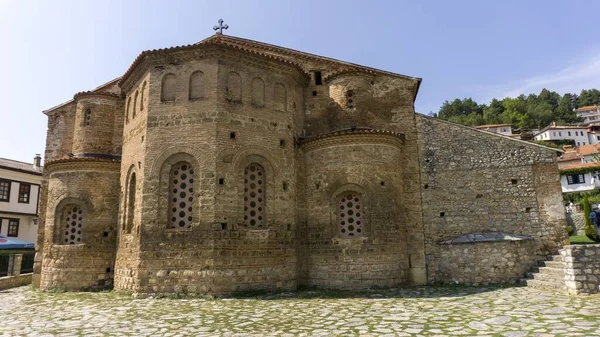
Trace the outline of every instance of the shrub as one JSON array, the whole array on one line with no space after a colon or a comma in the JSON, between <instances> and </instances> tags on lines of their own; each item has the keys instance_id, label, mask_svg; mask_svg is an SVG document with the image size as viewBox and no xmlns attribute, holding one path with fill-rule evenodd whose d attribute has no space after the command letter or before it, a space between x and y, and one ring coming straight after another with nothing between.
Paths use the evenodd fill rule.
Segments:
<instances>
[{"instance_id":1,"label":"shrub","mask_svg":"<svg viewBox=\"0 0 600 337\"><path fill-rule=\"evenodd\" d=\"M569 236L572 236L574 234L574 230L573 226L568 225L567 227L566 225L566 229L567 231Z\"/></svg>"},{"instance_id":2,"label":"shrub","mask_svg":"<svg viewBox=\"0 0 600 337\"><path fill-rule=\"evenodd\" d=\"M588 196L589 195L585 194L583 200L584 213L585 221L585 235L591 240L596 242L600 242L600 236L598 236L592 223L589 218L590 213L591 209L589 201Z\"/></svg>"}]
</instances>

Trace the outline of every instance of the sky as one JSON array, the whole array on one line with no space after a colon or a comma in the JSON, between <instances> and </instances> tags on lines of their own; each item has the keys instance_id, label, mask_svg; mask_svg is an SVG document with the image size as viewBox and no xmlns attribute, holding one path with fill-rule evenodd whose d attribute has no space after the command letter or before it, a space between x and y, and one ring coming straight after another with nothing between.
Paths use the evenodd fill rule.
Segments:
<instances>
[{"instance_id":1,"label":"sky","mask_svg":"<svg viewBox=\"0 0 600 337\"><path fill-rule=\"evenodd\" d=\"M75 93L92 89L123 74L141 51L195 43L215 33L212 28L221 17L229 27L225 34L251 39L424 79L415 106L417 113L437 112L444 100L471 97L482 104L496 98L539 92L543 88L563 93L578 93L583 89L600 88L600 42L594 13L600 13L600 1L509 0L497 1L440 0L436 1L373 0L367 1L345 0L209 0L117 0L54 0L50 1L0 0L0 64L4 65L0 84L0 157L31 162L35 153L44 153L47 124L43 111L71 99Z\"/></svg>"}]
</instances>

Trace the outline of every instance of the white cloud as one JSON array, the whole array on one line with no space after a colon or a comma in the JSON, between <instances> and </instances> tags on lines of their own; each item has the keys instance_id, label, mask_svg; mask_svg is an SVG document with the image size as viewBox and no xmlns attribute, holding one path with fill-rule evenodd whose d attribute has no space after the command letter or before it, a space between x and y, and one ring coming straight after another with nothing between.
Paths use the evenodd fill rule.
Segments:
<instances>
[{"instance_id":1,"label":"white cloud","mask_svg":"<svg viewBox=\"0 0 600 337\"><path fill-rule=\"evenodd\" d=\"M554 72L535 76L510 83L484 88L480 95L484 99L480 102L488 102L493 98L515 97L522 94L539 93L543 88L563 94L568 92L577 94L583 89L600 88L600 52L593 52L591 57L574 61L573 63Z\"/></svg>"}]
</instances>

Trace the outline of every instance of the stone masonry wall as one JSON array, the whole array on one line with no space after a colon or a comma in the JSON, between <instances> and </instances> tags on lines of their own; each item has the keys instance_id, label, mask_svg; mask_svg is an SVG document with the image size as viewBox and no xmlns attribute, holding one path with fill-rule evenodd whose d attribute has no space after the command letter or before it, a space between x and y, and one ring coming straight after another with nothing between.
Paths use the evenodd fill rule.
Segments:
<instances>
[{"instance_id":1,"label":"stone masonry wall","mask_svg":"<svg viewBox=\"0 0 600 337\"><path fill-rule=\"evenodd\" d=\"M407 251L407 226L402 215L407 212L402 200L402 172L398 169L402 151L402 141L393 135L349 133L315 140L304 145L306 171L306 181L303 187L306 191L306 207L308 211L306 223L299 230L301 251L306 255L301 257L301 281L304 285L330 288L357 289L375 286L382 287L410 283L409 270L411 252ZM351 223L362 227L357 237L347 237L341 230L338 219L343 214L343 220L347 220L346 205L341 208L339 199L350 193L358 194L361 205L352 215L360 214L361 224Z\"/></svg>"},{"instance_id":2,"label":"stone masonry wall","mask_svg":"<svg viewBox=\"0 0 600 337\"><path fill-rule=\"evenodd\" d=\"M295 225L294 200L295 183L294 136L296 110L303 105L296 81L279 72L237 64L246 61L234 54L220 59L210 58L157 66L150 72L148 79L148 114L140 116L140 130L145 130L145 139L140 160L143 179L140 207L140 248L138 258L139 268L129 264L130 271L122 271L126 259L131 258L124 246L126 235L122 235L120 245L117 274L135 275L133 286L119 276L116 285L117 289L127 289L144 292L197 292L224 293L254 289L294 289L296 285L296 260L294 234ZM186 161L194 167L194 198L191 229L167 229L169 167L181 161ZM253 229L244 227L243 190L244 166L253 162L261 164L266 169L266 229ZM200 71L204 74L204 97L192 100L189 96L190 76ZM161 79L168 74L175 74L174 102L161 102ZM241 78L240 94L230 100L227 80L232 71ZM137 152L127 139L124 144L123 162L128 162ZM286 90L285 96L275 89L275 83L283 83ZM252 86L264 82L264 97ZM287 102L284 106L275 104L274 100L286 97ZM134 130L125 125L126 138Z\"/></svg>"},{"instance_id":3,"label":"stone masonry wall","mask_svg":"<svg viewBox=\"0 0 600 337\"><path fill-rule=\"evenodd\" d=\"M566 240L564 208L561 200L559 177L555 163L556 153L550 149L457 125L444 121L419 115L418 122L420 150L424 228L428 278L429 282L451 282L458 279L468 283L488 282L506 282L505 277L494 273L473 273L469 265L470 255L456 256L458 265L463 268L448 269L446 265L448 248L440 245L440 241L475 232L500 232L530 236L533 240L524 241L521 245L532 244L531 248L522 248L530 254L521 257L520 268L526 269L553 252ZM513 257L521 249L517 245L507 244L504 249ZM489 243L472 243L484 246L468 250L473 252L486 251Z\"/></svg>"},{"instance_id":4,"label":"stone masonry wall","mask_svg":"<svg viewBox=\"0 0 600 337\"><path fill-rule=\"evenodd\" d=\"M40 287L45 290L57 287L63 287L70 290L111 287L112 283L115 255L116 230L119 194L119 162L85 161L80 160L63 163L56 163L46 167L48 178L47 201L45 217L43 252ZM69 205L76 205L83 210L81 231L82 239L80 244L64 244L65 224L62 215L64 208Z\"/></svg>"},{"instance_id":5,"label":"stone masonry wall","mask_svg":"<svg viewBox=\"0 0 600 337\"><path fill-rule=\"evenodd\" d=\"M436 262L437 268L434 282L470 284L499 283L514 283L532 268L532 257L535 257L534 245L531 244L531 240L522 240L520 241L480 242L446 245L439 248L439 257Z\"/></svg>"},{"instance_id":6,"label":"stone masonry wall","mask_svg":"<svg viewBox=\"0 0 600 337\"><path fill-rule=\"evenodd\" d=\"M565 266L565 283L568 293L576 295L583 294L592 294L600 292L600 244L592 245L568 245L559 251Z\"/></svg>"}]
</instances>

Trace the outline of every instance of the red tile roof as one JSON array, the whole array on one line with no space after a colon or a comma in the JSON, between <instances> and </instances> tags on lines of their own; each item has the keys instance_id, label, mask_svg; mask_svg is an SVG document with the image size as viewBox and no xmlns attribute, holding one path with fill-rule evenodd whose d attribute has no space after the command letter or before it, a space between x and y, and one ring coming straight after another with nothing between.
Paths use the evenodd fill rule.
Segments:
<instances>
[{"instance_id":1,"label":"red tile roof","mask_svg":"<svg viewBox=\"0 0 600 337\"><path fill-rule=\"evenodd\" d=\"M573 169L580 168L595 167L597 166L599 170L600 168L600 163L594 162L590 163L584 163L566 166L559 169L559 171L563 171Z\"/></svg>"}]
</instances>

